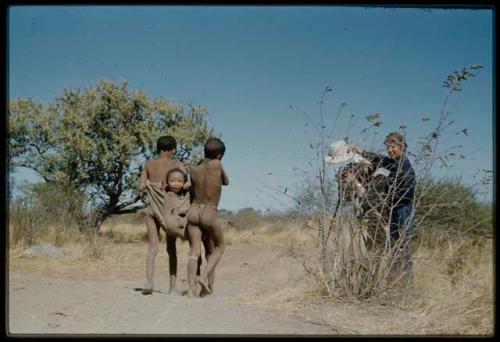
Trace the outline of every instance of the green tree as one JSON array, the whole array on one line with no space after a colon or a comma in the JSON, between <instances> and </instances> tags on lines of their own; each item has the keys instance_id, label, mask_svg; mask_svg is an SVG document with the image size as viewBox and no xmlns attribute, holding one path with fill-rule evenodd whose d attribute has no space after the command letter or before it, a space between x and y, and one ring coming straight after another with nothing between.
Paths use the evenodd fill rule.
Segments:
<instances>
[{"instance_id":1,"label":"green tree","mask_svg":"<svg viewBox=\"0 0 500 342\"><path fill-rule=\"evenodd\" d=\"M25 167L33 170L44 179L47 184L63 184L79 193L87 193L89 213L92 217L90 227L92 231L96 231L102 222L111 215L123 212L126 207L139 201L141 197L136 190L136 183L145 159L150 159L156 154L156 139L162 135L174 135L178 142L178 157L188 164L193 162L200 157L203 144L214 132L207 127L205 108L197 106L183 106L162 98L149 98L144 92L137 90L130 90L126 81L116 84L107 80L97 81L87 89L65 89L61 97L45 105L36 102L30 97L11 100L9 104L9 156L11 167Z\"/></svg>"}]
</instances>

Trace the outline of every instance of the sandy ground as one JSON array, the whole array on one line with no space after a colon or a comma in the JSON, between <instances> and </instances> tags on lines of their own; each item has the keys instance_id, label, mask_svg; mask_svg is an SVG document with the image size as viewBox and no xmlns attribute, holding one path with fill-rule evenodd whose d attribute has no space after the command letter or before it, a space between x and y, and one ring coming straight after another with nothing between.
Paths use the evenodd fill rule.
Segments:
<instances>
[{"instance_id":1,"label":"sandy ground","mask_svg":"<svg viewBox=\"0 0 500 342\"><path fill-rule=\"evenodd\" d=\"M204 335L234 334L253 335L257 334L274 335L334 335L338 333L328 326L303 314L294 314L272 306L252 305L239 299L251 297L260 290L281 287L301 279L303 272L297 272L297 266L287 254L286 250L270 246L239 245L235 246L226 246L226 251L217 269L214 294L199 298L188 298L185 294L187 287L186 275L187 245L179 248L179 259L178 284L175 293L168 294L168 273L166 252L161 250L157 258L155 278L155 292L149 296L143 296L137 289L143 287L145 275L145 262L138 260L128 263L117 259L116 263L104 262L87 265L63 260L69 257L31 258L13 258L9 261L8 314L7 329L10 335L25 334L126 334L183 335L187 334ZM127 248L136 253L138 259L145 259L146 243L129 243Z\"/></svg>"}]
</instances>

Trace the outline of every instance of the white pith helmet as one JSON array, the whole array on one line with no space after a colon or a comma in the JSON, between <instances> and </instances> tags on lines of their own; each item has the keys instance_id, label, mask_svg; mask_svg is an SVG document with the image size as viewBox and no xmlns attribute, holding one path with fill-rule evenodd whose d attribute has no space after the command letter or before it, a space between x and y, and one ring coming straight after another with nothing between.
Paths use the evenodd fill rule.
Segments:
<instances>
[{"instance_id":1,"label":"white pith helmet","mask_svg":"<svg viewBox=\"0 0 500 342\"><path fill-rule=\"evenodd\" d=\"M343 163L350 160L355 163L359 163L362 162L371 164L369 161L358 154L352 151L348 152L347 150L348 144L344 139L341 139L332 143L330 146L326 156L325 157L325 162L331 164Z\"/></svg>"}]
</instances>

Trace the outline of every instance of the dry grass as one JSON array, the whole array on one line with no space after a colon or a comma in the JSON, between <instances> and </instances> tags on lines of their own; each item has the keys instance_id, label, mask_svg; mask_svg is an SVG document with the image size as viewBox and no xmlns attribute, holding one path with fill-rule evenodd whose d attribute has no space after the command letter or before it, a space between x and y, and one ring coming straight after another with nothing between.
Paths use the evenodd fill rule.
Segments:
<instances>
[{"instance_id":1,"label":"dry grass","mask_svg":"<svg viewBox=\"0 0 500 342\"><path fill-rule=\"evenodd\" d=\"M48 242L55 246L65 246L72 243L77 243L82 241L86 238L77 229L59 224L53 224L37 229L36 226L28 237L25 233L25 228L15 223L10 223L9 228L10 234L9 245L13 248L25 248L25 247L43 242Z\"/></svg>"},{"instance_id":2,"label":"dry grass","mask_svg":"<svg viewBox=\"0 0 500 342\"><path fill-rule=\"evenodd\" d=\"M113 224L106 223L101 227L100 232L103 236L112 240L118 243L139 242L147 241L147 230L145 224L141 225L127 223L123 223ZM160 237L161 241L164 241L165 234L160 230Z\"/></svg>"},{"instance_id":3,"label":"dry grass","mask_svg":"<svg viewBox=\"0 0 500 342\"><path fill-rule=\"evenodd\" d=\"M223 222L224 240L227 245L249 244L268 245L277 245L286 246L291 249L302 249L315 247L315 236L316 232L300 223L286 223L282 224L278 223L267 223L254 227L241 229L233 228L226 222Z\"/></svg>"},{"instance_id":4,"label":"dry grass","mask_svg":"<svg viewBox=\"0 0 500 342\"><path fill-rule=\"evenodd\" d=\"M258 272L254 287L233 300L239 303L277 308L315 323L329 325L336 334L389 335L493 335L493 246L491 240L481 246L467 245L451 241L447 246L435 247L418 246L414 254L414 273L415 285L412 292L402 288L400 295L390 299L366 301L341 301L332 299L319 279L312 279L304 269L303 263L313 263L318 254L315 244L317 233L313 226L296 223L267 223L254 227L235 227L223 220L223 228L227 245L269 245L276 255L266 256L267 263L263 262L262 270L268 268L268 272ZM67 253L66 257L46 257L28 258L20 256L27 246L22 244L11 245L9 256L11 264L24 270L64 277L65 272L82 277L98 273L103 277L109 276L103 270L125 264L130 272L123 274L123 279L136 279L143 276L146 249L145 236L146 230L144 223L109 220L103 227L101 239L88 240L65 237L65 233L48 235L44 241L63 246ZM185 243L178 246L178 255L187 255L189 246ZM167 259L165 249L160 247L159 260Z\"/></svg>"},{"instance_id":5,"label":"dry grass","mask_svg":"<svg viewBox=\"0 0 500 342\"><path fill-rule=\"evenodd\" d=\"M226 235L232 244L274 244L286 247L287 253L276 256L273 260L282 264L271 266L275 272L266 273L266 279L259 280L259 284L265 284L236 298L235 302L276 308L314 322L330 326L335 333L349 335L414 335L481 336L493 334L493 248L491 239L481 245L470 245L462 240L448 241L448 246L434 246L430 247L418 246L414 254L414 275L415 283L413 289L403 287L392 291L392 296L364 301L331 299L320 274L314 279L305 271L302 265L317 262L317 251L314 244L316 233L311 227L294 224L280 226L264 225L249 229L227 229Z\"/></svg>"},{"instance_id":6,"label":"dry grass","mask_svg":"<svg viewBox=\"0 0 500 342\"><path fill-rule=\"evenodd\" d=\"M415 285L413 290L403 288L391 298L366 301L348 301L334 300L328 294L320 277L316 279L305 277L306 271L300 269L299 263L313 260L314 251L310 250L289 260L294 267L280 269L290 275L273 275L274 280L273 286L261 287L236 299L247 304L278 307L285 311L322 324L328 324L337 334L356 335L476 335L493 335L493 269L492 246L491 241L484 246L469 249L467 255L462 255L464 262L459 274L449 274L449 264L457 259L453 246L439 250L421 247L414 253L414 269ZM295 279L289 279L294 273Z\"/></svg>"},{"instance_id":7,"label":"dry grass","mask_svg":"<svg viewBox=\"0 0 500 342\"><path fill-rule=\"evenodd\" d=\"M100 233L105 237L117 242L136 242L147 241L147 231L144 219L144 215L140 213L131 214L115 216L108 219L104 222L100 229ZM162 242L165 238L164 232L160 230L160 238Z\"/></svg>"},{"instance_id":8,"label":"dry grass","mask_svg":"<svg viewBox=\"0 0 500 342\"><path fill-rule=\"evenodd\" d=\"M415 255L418 267L415 278L418 297L413 301L412 305L420 308L424 314L418 328L425 333L462 335L467 334L488 335L493 333L493 271L492 244L491 240L482 247L471 248L466 255L458 256L454 254L452 247L444 253L444 258L438 259L439 251L420 248ZM449 264L463 259L463 266L458 274L449 274Z\"/></svg>"}]
</instances>

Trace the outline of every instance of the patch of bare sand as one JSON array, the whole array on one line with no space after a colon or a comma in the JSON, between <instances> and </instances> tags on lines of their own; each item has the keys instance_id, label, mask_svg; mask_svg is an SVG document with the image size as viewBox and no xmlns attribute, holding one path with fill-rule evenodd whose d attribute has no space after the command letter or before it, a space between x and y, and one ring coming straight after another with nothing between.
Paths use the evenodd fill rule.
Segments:
<instances>
[{"instance_id":1,"label":"patch of bare sand","mask_svg":"<svg viewBox=\"0 0 500 342\"><path fill-rule=\"evenodd\" d=\"M147 243L115 244L108 241L102 243L103 250L96 253L100 258L89 260L87 256L97 252L88 250L89 246L73 245L69 254L63 257L47 257L33 258L17 257L20 251L12 250L9 262L9 312L8 325L10 333L61 334L171 334L177 335L192 334L279 334L306 335L315 334L326 335L334 333L329 327L312 324L272 308L254 307L233 303L232 298L252 289L255 272L269 272L264 262L276 253L267 246L228 246L216 272L215 292L211 295L201 298L190 299L185 296L188 243L178 243L178 290L168 296L168 261L166 251L162 248L157 256L155 278L155 292L150 296L144 296L136 289L142 287L145 277L145 257L147 249Z\"/></svg>"},{"instance_id":2,"label":"patch of bare sand","mask_svg":"<svg viewBox=\"0 0 500 342\"><path fill-rule=\"evenodd\" d=\"M418 250L415 255L415 291L399 300L391 303L369 302L359 303L334 301L324 294L316 282L308 277L302 266L303 260L314 257L314 235L300 230L300 225L289 228L267 225L242 231L226 231L229 244L217 270L214 294L194 302L198 312L213 309L237 315L245 312L260 322L253 322L265 332L278 333L293 331L341 335L491 335L493 331L493 267L491 253L484 251L462 269L461 281L452 286L441 256L434 250ZM133 300L114 309L110 307L104 310L136 327L132 329L117 319L106 329L107 318L98 315L103 322L96 331L147 331L161 331L162 320L136 308L146 296L136 296L132 288L143 286L147 242L129 243L115 243L105 239L93 245L80 244L71 246L69 256L58 257L19 258L21 250L10 250L11 292L19 296L35 274L46 282L72 281L71 286L77 287L77 281L88 284L81 290L88 296L103 295L119 301L127 300L133 292ZM186 269L188 243L178 241L179 267L179 297L165 296L168 285L168 262L164 241L157 257L155 278L160 294L152 298L166 298L177 310L185 310L179 300L184 300L181 289L186 288ZM228 326L216 321L198 327L206 331L228 333L255 333L260 330L247 330L237 324L244 324L246 320L224 316ZM141 313L158 323L150 330L145 322L139 327L130 320ZM15 319L27 319L34 308L25 302L31 298L22 297L25 314L17 310ZM179 326L170 330L182 333L189 330L185 322L177 321ZM73 312L88 320L93 309L87 307L85 312ZM29 324L33 327L41 324L49 318L43 316ZM190 314L198 317L198 313L188 310L179 316L189 320ZM88 325L84 325L67 328L85 332ZM154 307L151 313L160 314L162 305ZM302 329L294 330L289 326L291 321ZM61 331L60 327L52 327L50 331ZM261 317L268 317L269 322L262 322ZM274 320L277 312L281 322ZM57 318L72 317L55 314ZM101 287L108 288L103 292L97 291ZM305 327L297 322L309 322ZM118 298L109 291L117 291Z\"/></svg>"}]
</instances>

